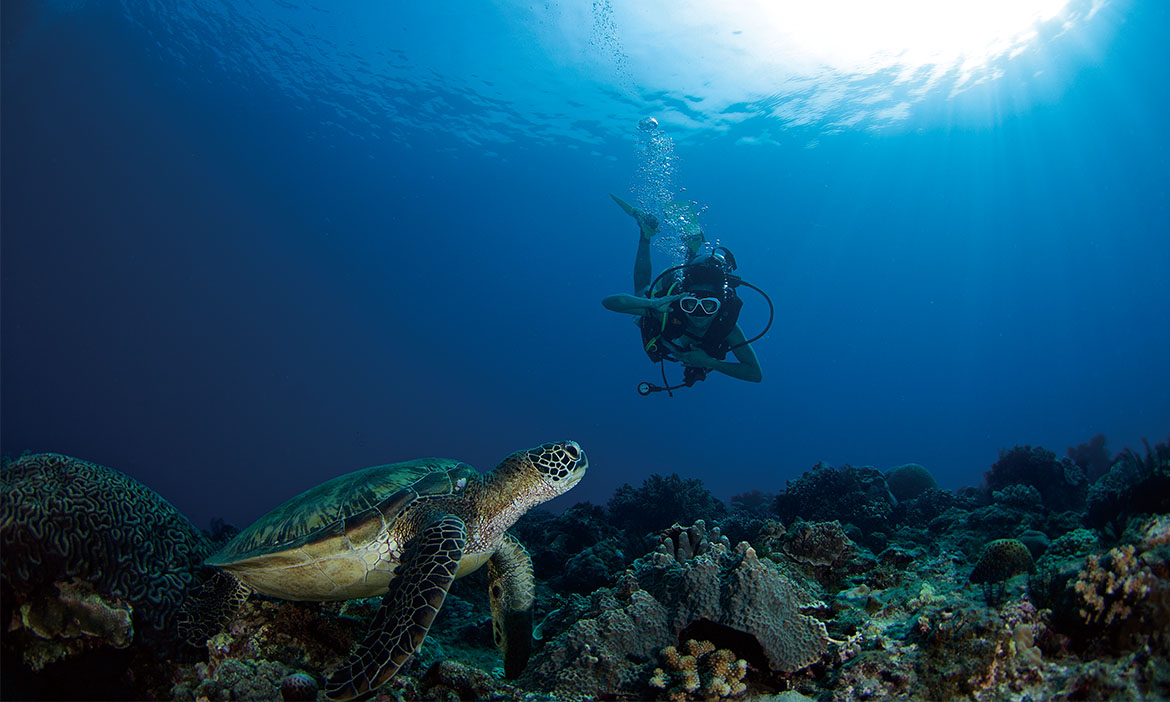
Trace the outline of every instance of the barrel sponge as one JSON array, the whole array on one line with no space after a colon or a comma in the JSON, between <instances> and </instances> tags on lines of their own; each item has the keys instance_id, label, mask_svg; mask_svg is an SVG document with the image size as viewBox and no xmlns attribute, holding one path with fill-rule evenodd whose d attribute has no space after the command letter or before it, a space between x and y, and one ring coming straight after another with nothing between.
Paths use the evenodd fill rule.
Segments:
<instances>
[{"instance_id":1,"label":"barrel sponge","mask_svg":"<svg viewBox=\"0 0 1170 702\"><path fill-rule=\"evenodd\" d=\"M1030 552L1025 544L1016 539L998 539L986 544L978 561L970 576L970 583L996 582L1003 581L1015 575L1034 571L1034 563Z\"/></svg>"},{"instance_id":2,"label":"barrel sponge","mask_svg":"<svg viewBox=\"0 0 1170 702\"><path fill-rule=\"evenodd\" d=\"M900 502L915 497L929 489L938 489L938 483L931 473L924 467L918 464L912 463L891 468L885 475L887 484L891 492Z\"/></svg>"},{"instance_id":3,"label":"barrel sponge","mask_svg":"<svg viewBox=\"0 0 1170 702\"><path fill-rule=\"evenodd\" d=\"M0 466L0 540L4 555L1 576L15 588L24 589L74 577L90 583L97 591L125 599L133 604L136 621L160 632L166 632L188 588L194 583L197 566L209 553L209 543L184 515L150 488L115 470L60 454L28 454Z\"/></svg>"}]
</instances>

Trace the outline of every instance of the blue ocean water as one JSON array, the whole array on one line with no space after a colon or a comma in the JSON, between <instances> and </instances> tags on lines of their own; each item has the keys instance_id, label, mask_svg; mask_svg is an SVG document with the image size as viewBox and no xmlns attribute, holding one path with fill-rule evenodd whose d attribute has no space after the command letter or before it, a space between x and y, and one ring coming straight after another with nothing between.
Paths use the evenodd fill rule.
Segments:
<instances>
[{"instance_id":1,"label":"blue ocean water","mask_svg":"<svg viewBox=\"0 0 1170 702\"><path fill-rule=\"evenodd\" d=\"M58 451L123 470L157 490L202 526L216 516L242 526L289 496L350 469L429 455L457 457L486 470L511 451L556 438L574 438L591 454L591 474L559 507L584 499L604 503L616 486L658 472L701 478L721 498L751 489L775 491L817 462L888 467L922 462L948 487L977 484L1002 447L1040 444L1058 453L1105 432L1112 450L1165 438L1170 424L1170 220L1166 82L1166 4L1108 0L1071 0L976 59L863 47L876 18L839 15L825 36L848 41L828 49L810 40L825 18L806 18L772 38L762 16L702 17L703 4L680 3L670 14L641 5L494 2L465 6L185 1L158 3L16 2L3 3L0 250L0 450ZM771 332L755 344L765 381L752 385L717 375L672 397L637 395L639 381L661 382L629 319L603 310L601 297L630 290L637 227L609 199L611 192L658 211L667 200L690 201L708 238L734 250L743 277L769 293L777 309ZM746 291L741 325L750 337L768 321L763 300ZM677 261L669 229L654 252L657 269ZM653 134L637 129L648 115L660 122Z\"/></svg>"}]
</instances>

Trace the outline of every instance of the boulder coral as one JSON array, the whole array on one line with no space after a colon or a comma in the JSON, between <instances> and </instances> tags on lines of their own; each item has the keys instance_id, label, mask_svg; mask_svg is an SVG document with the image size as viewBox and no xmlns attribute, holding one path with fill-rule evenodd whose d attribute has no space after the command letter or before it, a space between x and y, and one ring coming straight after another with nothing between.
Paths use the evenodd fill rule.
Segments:
<instances>
[{"instance_id":1,"label":"boulder coral","mask_svg":"<svg viewBox=\"0 0 1170 702\"><path fill-rule=\"evenodd\" d=\"M1035 568L1031 553L1025 544L1016 539L999 539L986 544L970 576L970 583L992 583L1001 582L1019 574L1033 572Z\"/></svg>"},{"instance_id":2,"label":"boulder coral","mask_svg":"<svg viewBox=\"0 0 1170 702\"><path fill-rule=\"evenodd\" d=\"M897 500L902 501L913 498L930 489L938 489L938 483L929 470L919 464L911 463L891 468L885 475L886 482L891 492Z\"/></svg>"},{"instance_id":3,"label":"boulder coral","mask_svg":"<svg viewBox=\"0 0 1170 702\"><path fill-rule=\"evenodd\" d=\"M136 623L159 632L167 632L187 590L195 584L198 565L211 550L205 538L178 510L151 489L117 470L60 454L28 454L0 466L0 542L4 555L2 579L16 591L28 591L55 581L80 580L91 584L97 592L126 600L133 606Z\"/></svg>"}]
</instances>

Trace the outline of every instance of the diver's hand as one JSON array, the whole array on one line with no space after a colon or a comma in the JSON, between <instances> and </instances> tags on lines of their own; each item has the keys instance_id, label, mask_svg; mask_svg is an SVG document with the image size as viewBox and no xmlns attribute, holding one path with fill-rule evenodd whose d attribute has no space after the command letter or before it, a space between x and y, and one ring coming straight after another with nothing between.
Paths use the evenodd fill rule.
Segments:
<instances>
[{"instance_id":1,"label":"diver's hand","mask_svg":"<svg viewBox=\"0 0 1170 702\"><path fill-rule=\"evenodd\" d=\"M676 351L671 354L686 366L690 367L707 368L713 368L716 360L704 351L700 349L692 349L683 351Z\"/></svg>"},{"instance_id":2,"label":"diver's hand","mask_svg":"<svg viewBox=\"0 0 1170 702\"><path fill-rule=\"evenodd\" d=\"M670 313L675 302L684 296L683 294L678 294L647 299L647 309L666 315Z\"/></svg>"},{"instance_id":3,"label":"diver's hand","mask_svg":"<svg viewBox=\"0 0 1170 702\"><path fill-rule=\"evenodd\" d=\"M633 215L643 236L649 239L658 233L659 229L659 223L656 217L650 213L635 209Z\"/></svg>"}]
</instances>

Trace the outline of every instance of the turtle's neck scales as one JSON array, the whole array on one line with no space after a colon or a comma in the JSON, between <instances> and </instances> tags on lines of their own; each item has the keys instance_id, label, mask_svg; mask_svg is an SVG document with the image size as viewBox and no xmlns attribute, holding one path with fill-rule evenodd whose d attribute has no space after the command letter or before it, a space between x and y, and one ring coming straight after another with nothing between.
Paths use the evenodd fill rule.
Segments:
<instances>
[{"instance_id":1,"label":"turtle's neck scales","mask_svg":"<svg viewBox=\"0 0 1170 702\"><path fill-rule=\"evenodd\" d=\"M482 476L482 480L469 482L461 498L466 507L465 516L468 528L468 551L478 551L495 548L503 537L504 532L514 524L528 510L554 496L550 494L546 496L535 490L525 487L527 482L513 472L494 471Z\"/></svg>"}]
</instances>

